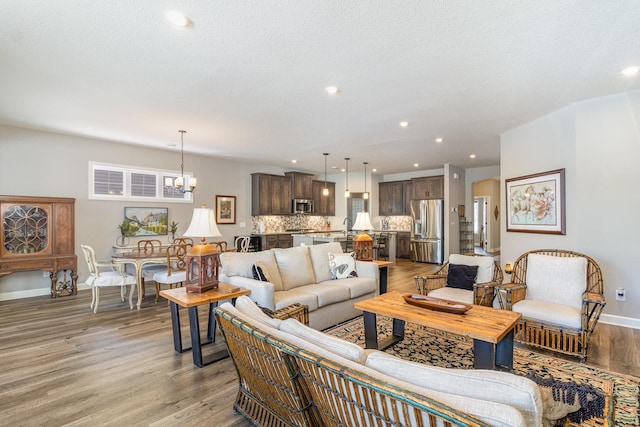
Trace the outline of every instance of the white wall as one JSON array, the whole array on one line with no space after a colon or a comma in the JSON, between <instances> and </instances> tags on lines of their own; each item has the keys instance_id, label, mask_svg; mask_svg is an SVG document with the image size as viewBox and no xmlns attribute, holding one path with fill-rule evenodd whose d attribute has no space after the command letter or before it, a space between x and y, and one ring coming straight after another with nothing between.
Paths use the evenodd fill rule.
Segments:
<instances>
[{"instance_id":1,"label":"white wall","mask_svg":"<svg viewBox=\"0 0 640 427\"><path fill-rule=\"evenodd\" d=\"M637 165L640 154L640 90L627 93L592 99L574 104L505 133L501 137L501 191L504 191L504 179L561 168L565 168L566 216L566 236L507 232L505 219L501 219L502 240L502 263L511 262L528 250L539 248L559 248L573 250L587 254L597 261L603 272L606 299L605 318L611 320L621 315L620 324L630 320L632 325L640 325L640 281L638 273L638 261L637 238L640 234L640 226L634 217L640 210L640 195L637 189L640 178L640 169ZM626 302L615 301L616 287L624 287L627 292Z\"/></svg>"},{"instance_id":2,"label":"white wall","mask_svg":"<svg viewBox=\"0 0 640 427\"><path fill-rule=\"evenodd\" d=\"M80 251L80 244L88 244L94 247L99 258L104 259L109 258L119 232L116 226L122 222L125 206L158 206L158 202L147 203L141 202L98 201L88 199L88 162L92 161L170 170L180 170L180 151L159 150L86 138L0 126L0 194L8 195L71 197L76 199L75 220L75 251L78 256L79 284L89 275ZM194 173L198 180L198 187L194 195L194 203L161 203L169 208L169 221L179 221L178 234L183 233L190 223L193 208L204 204L214 208L215 195L235 195L237 214L236 225L218 225L224 239L230 243L235 235L250 233L251 222L251 172L284 173L280 169L203 156L185 154L185 170ZM43 277L41 271L10 274L0 278L0 300L13 295L26 296L49 294L50 279ZM241 222L246 224L245 228L240 227Z\"/></svg>"}]
</instances>

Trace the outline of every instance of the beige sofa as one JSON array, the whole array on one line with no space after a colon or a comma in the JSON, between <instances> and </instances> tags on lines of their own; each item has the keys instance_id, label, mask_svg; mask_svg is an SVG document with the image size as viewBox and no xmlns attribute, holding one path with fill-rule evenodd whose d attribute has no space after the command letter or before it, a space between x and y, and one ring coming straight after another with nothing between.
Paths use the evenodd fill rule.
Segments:
<instances>
[{"instance_id":1,"label":"beige sofa","mask_svg":"<svg viewBox=\"0 0 640 427\"><path fill-rule=\"evenodd\" d=\"M239 376L239 389L234 408L258 425L322 426L333 425L366 426L370 425L479 426L543 426L543 404L538 386L529 379L504 372L439 368L406 361L376 350L364 350L356 345L307 327L294 319L281 320L268 317L247 297L240 297L234 307L228 302L215 309L215 315Z\"/></svg>"},{"instance_id":2,"label":"beige sofa","mask_svg":"<svg viewBox=\"0 0 640 427\"><path fill-rule=\"evenodd\" d=\"M276 310L294 303L306 304L309 309L309 323L311 327L321 330L362 314L352 306L356 302L379 295L379 271L376 263L355 261L355 270L358 276L331 280L330 254L342 254L342 246L337 242L318 245L304 246L250 253L225 252L220 255L222 268L219 277L220 281L251 290L250 298L265 308ZM255 280L253 267L259 265L268 281Z\"/></svg>"}]
</instances>

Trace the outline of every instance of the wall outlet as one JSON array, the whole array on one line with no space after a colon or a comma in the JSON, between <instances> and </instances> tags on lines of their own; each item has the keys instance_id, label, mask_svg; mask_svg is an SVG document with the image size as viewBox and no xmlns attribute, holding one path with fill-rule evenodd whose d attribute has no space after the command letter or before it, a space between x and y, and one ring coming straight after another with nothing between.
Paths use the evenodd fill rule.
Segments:
<instances>
[{"instance_id":1,"label":"wall outlet","mask_svg":"<svg viewBox=\"0 0 640 427\"><path fill-rule=\"evenodd\" d=\"M617 288L616 291L616 300L619 301L626 301L626 292L624 288Z\"/></svg>"},{"instance_id":2,"label":"wall outlet","mask_svg":"<svg viewBox=\"0 0 640 427\"><path fill-rule=\"evenodd\" d=\"M243 228L246 227L246 222L240 222L239 225L239 227Z\"/></svg>"}]
</instances>

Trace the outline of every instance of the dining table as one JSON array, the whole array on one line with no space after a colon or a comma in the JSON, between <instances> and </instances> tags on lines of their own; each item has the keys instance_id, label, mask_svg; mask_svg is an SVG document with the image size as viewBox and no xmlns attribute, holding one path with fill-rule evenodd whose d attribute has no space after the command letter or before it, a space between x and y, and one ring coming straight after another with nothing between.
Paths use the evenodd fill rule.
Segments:
<instances>
[{"instance_id":1,"label":"dining table","mask_svg":"<svg viewBox=\"0 0 640 427\"><path fill-rule=\"evenodd\" d=\"M141 308L143 296L143 284L142 271L144 266L150 264L167 264L167 248L163 247L154 251L138 251L138 250L127 252L113 254L112 259L114 263L123 264L130 264L134 266L137 283L138 298L137 303L137 309Z\"/></svg>"}]
</instances>

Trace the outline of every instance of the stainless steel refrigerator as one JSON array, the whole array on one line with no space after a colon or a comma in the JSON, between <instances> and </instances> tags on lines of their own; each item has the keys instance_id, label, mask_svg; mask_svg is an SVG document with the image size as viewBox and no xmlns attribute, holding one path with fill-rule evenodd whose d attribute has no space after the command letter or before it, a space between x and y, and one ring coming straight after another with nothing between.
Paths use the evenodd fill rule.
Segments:
<instances>
[{"instance_id":1,"label":"stainless steel refrigerator","mask_svg":"<svg viewBox=\"0 0 640 427\"><path fill-rule=\"evenodd\" d=\"M442 264L444 253L444 200L440 199L428 200L422 200L416 199L411 201L412 230L411 245L411 259L415 261Z\"/></svg>"}]
</instances>

